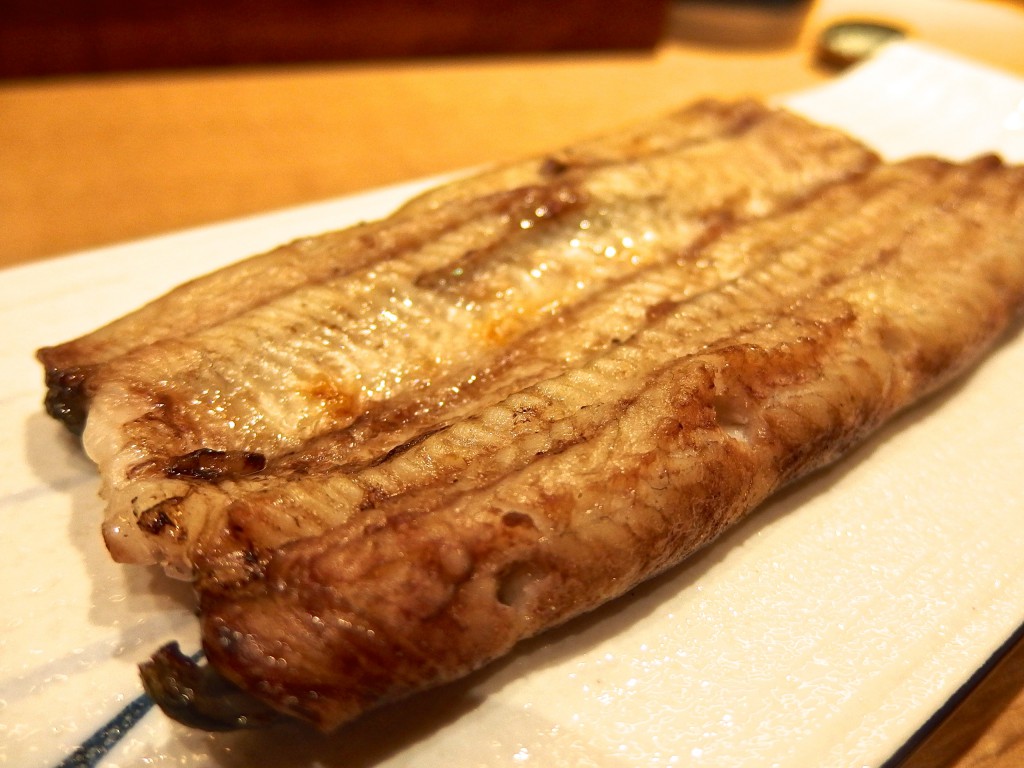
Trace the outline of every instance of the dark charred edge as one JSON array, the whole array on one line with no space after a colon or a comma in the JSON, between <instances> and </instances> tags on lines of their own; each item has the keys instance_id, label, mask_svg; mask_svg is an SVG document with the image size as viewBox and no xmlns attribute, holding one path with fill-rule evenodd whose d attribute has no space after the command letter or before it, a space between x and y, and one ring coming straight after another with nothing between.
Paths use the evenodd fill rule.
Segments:
<instances>
[{"instance_id":1,"label":"dark charred edge","mask_svg":"<svg viewBox=\"0 0 1024 768\"><path fill-rule=\"evenodd\" d=\"M174 496L166 499L144 510L138 515L137 526L142 530L151 535L157 536L167 530L173 538L180 538L179 527L172 516L166 512L173 511L173 508L182 502L185 497L181 496Z\"/></svg>"},{"instance_id":2,"label":"dark charred edge","mask_svg":"<svg viewBox=\"0 0 1024 768\"><path fill-rule=\"evenodd\" d=\"M433 436L443 432L450 428L449 424L444 423L428 429L397 445L386 451L382 456L378 457L367 463L367 466L379 466L412 449Z\"/></svg>"},{"instance_id":3,"label":"dark charred edge","mask_svg":"<svg viewBox=\"0 0 1024 768\"><path fill-rule=\"evenodd\" d=\"M149 661L142 663L139 668L143 686L147 693L167 716L184 725L206 731L226 731L264 728L282 720L284 716L238 688L221 676L208 665L201 665L181 652L177 642L170 642L154 653Z\"/></svg>"},{"instance_id":4,"label":"dark charred edge","mask_svg":"<svg viewBox=\"0 0 1024 768\"><path fill-rule=\"evenodd\" d=\"M166 476L172 478L186 477L209 482L214 482L246 476L262 472L266 465L266 457L263 453L232 450L219 450L208 448L201 448L186 454L174 457L165 470Z\"/></svg>"},{"instance_id":5,"label":"dark charred edge","mask_svg":"<svg viewBox=\"0 0 1024 768\"><path fill-rule=\"evenodd\" d=\"M44 406L47 414L63 424L73 434L80 436L84 430L88 412L89 398L86 391L87 373L86 369L79 367L60 369L45 364L45 350L41 350L38 356L45 366L45 377L46 393L44 399Z\"/></svg>"}]
</instances>

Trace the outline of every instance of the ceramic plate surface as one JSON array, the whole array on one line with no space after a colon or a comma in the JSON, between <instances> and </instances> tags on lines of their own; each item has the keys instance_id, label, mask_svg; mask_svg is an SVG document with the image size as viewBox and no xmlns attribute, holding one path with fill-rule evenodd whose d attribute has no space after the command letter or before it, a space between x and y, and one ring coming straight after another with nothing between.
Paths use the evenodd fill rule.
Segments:
<instances>
[{"instance_id":1,"label":"ceramic plate surface","mask_svg":"<svg viewBox=\"0 0 1024 768\"><path fill-rule=\"evenodd\" d=\"M425 184L416 184L9 269L0 275L0 453L0 536L0 764L29 768L65 766L319 766L541 766L878 766L886 761L990 659L1024 622L1024 463L1024 337L1010 337L972 375L897 420L840 464L787 491L689 562L592 615L526 644L506 659L465 681L378 712L329 737L288 726L263 733L210 735L181 728L147 706L135 667L163 642L177 638L188 653L199 647L189 590L150 569L120 567L109 561L98 534L102 510L95 471L71 438L41 412L42 378L33 350L85 333L189 277L296 237L383 215ZM1024 81L915 44L899 43L825 87L779 100L816 120L841 126L892 158L928 151L957 159L992 150L1024 163Z\"/></svg>"}]
</instances>

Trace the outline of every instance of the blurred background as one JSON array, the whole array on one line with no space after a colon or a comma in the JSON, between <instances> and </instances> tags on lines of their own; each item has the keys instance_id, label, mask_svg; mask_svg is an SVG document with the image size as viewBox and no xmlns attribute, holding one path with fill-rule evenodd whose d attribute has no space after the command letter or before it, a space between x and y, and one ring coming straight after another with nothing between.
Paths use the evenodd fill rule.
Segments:
<instances>
[{"instance_id":1,"label":"blurred background","mask_svg":"<svg viewBox=\"0 0 1024 768\"><path fill-rule=\"evenodd\" d=\"M0 266L329 198L419 177L521 157L669 109L700 96L768 96L824 83L837 72L820 56L821 35L834 24L863 19L881 22L909 36L1024 75L1024 5L1010 0L637 0L622 3L597 0L217 0L0 0Z\"/></svg>"},{"instance_id":2,"label":"blurred background","mask_svg":"<svg viewBox=\"0 0 1024 768\"><path fill-rule=\"evenodd\" d=\"M433 56L651 47L661 35L667 8L665 0L634 0L622 3L593 0L562 0L556 3L535 0L501 3L484 0L242 0L155 2L124 0L6 0L0 7L0 75L17 77L79 72Z\"/></svg>"}]
</instances>

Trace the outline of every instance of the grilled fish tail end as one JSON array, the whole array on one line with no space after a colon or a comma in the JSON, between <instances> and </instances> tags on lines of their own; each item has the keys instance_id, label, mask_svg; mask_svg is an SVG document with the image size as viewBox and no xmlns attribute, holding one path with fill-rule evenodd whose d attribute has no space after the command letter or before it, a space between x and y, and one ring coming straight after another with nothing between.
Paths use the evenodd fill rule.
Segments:
<instances>
[{"instance_id":1,"label":"grilled fish tail end","mask_svg":"<svg viewBox=\"0 0 1024 768\"><path fill-rule=\"evenodd\" d=\"M162 711L172 719L187 726L207 731L224 731L263 728L283 719L280 713L237 688L210 667L182 653L177 642L170 642L155 652L149 660L139 666L144 689Z\"/></svg>"}]
</instances>

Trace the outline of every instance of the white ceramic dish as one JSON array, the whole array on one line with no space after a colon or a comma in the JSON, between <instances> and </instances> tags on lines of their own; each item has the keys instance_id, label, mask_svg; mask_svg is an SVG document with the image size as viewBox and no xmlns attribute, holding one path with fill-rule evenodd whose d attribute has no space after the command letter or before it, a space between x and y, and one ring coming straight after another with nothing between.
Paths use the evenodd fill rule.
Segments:
<instances>
[{"instance_id":1,"label":"white ceramic dish","mask_svg":"<svg viewBox=\"0 0 1024 768\"><path fill-rule=\"evenodd\" d=\"M135 666L164 641L177 637L188 652L199 647L187 589L148 569L118 567L107 559L97 531L101 513L94 470L67 435L41 412L41 373L32 356L37 347L79 335L187 278L297 236L384 214L423 185L412 184L360 196L10 269L0 275L0 323L4 329L0 370L0 507L4 553L0 561L0 764L31 768L54 766L429 766L874 766L889 760L992 656L1024 622L1024 482L1024 410L1017 383L1024 380L1024 338L1010 338L970 377L896 421L841 464L788 491L690 562L594 615L531 642L507 659L464 682L381 711L330 737L288 727L262 733L210 735L178 727L142 701ZM889 157L930 151L956 158L993 150L1024 163L1024 81L912 44L898 44L823 89L780 99L798 111L858 134Z\"/></svg>"}]
</instances>

